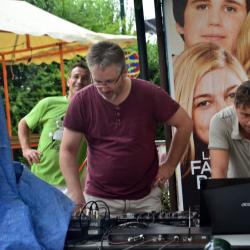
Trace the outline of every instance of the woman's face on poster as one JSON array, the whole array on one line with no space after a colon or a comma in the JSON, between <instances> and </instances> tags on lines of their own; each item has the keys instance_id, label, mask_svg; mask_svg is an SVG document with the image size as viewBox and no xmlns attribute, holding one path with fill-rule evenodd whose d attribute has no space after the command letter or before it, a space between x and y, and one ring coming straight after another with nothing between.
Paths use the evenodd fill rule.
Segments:
<instances>
[{"instance_id":1,"label":"woman's face on poster","mask_svg":"<svg viewBox=\"0 0 250 250\"><path fill-rule=\"evenodd\" d=\"M194 126L194 130L196 134L204 143L208 144L209 124L212 116L223 108L232 105L236 89L241 83L241 81L234 71L227 67L214 70L207 73L197 82L195 87L193 101L193 110L192 115Z\"/></svg>"},{"instance_id":2,"label":"woman's face on poster","mask_svg":"<svg viewBox=\"0 0 250 250\"><path fill-rule=\"evenodd\" d=\"M226 49L233 54L236 46L236 40L239 33L241 27L247 15L246 0L188 0L185 10L184 15L184 27L180 27L177 23L177 30L179 33L184 35L185 46L188 47L200 42L212 42L216 43Z\"/></svg>"}]
</instances>

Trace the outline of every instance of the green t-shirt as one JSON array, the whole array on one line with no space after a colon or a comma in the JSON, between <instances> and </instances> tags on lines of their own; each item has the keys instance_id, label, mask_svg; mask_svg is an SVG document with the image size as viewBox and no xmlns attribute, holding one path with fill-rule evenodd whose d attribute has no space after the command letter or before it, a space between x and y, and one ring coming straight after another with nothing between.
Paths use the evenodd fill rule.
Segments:
<instances>
[{"instance_id":1,"label":"green t-shirt","mask_svg":"<svg viewBox=\"0 0 250 250\"><path fill-rule=\"evenodd\" d=\"M56 97L48 97L43 99L32 109L30 113L25 116L25 119L29 128L32 130L40 126L42 129L39 142L38 149L41 152L40 161L38 164L32 164L31 170L35 175L52 185L62 186L65 185L65 181L60 170L59 161L59 150L63 132L63 122L64 116L69 104L68 99L64 96L60 96ZM86 144L82 143L81 147L78 154L78 161L79 167L84 160L86 156Z\"/></svg>"}]
</instances>

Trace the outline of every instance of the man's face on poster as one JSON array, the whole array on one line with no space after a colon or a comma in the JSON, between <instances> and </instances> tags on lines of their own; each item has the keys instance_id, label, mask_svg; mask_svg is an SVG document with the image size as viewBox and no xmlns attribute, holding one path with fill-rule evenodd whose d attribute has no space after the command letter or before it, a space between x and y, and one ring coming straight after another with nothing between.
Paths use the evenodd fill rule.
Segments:
<instances>
[{"instance_id":1,"label":"man's face on poster","mask_svg":"<svg viewBox=\"0 0 250 250\"><path fill-rule=\"evenodd\" d=\"M242 25L247 15L246 0L188 0L184 13L184 28L177 24L177 31L184 36L185 46L188 47L200 42L213 42L221 46L233 54L236 46L236 40Z\"/></svg>"}]
</instances>

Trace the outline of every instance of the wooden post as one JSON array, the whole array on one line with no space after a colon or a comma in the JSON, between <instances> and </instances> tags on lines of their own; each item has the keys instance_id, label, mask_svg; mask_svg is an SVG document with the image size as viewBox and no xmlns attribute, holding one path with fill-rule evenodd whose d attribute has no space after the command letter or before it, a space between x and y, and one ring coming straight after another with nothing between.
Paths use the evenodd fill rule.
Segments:
<instances>
[{"instance_id":1,"label":"wooden post","mask_svg":"<svg viewBox=\"0 0 250 250\"><path fill-rule=\"evenodd\" d=\"M5 60L4 56L2 56L2 69L3 73L4 89L5 102L6 118L7 126L9 137L11 137L12 133L11 122L10 109L10 105L8 89L7 72Z\"/></svg>"},{"instance_id":2,"label":"wooden post","mask_svg":"<svg viewBox=\"0 0 250 250\"><path fill-rule=\"evenodd\" d=\"M62 44L59 44L60 60L60 65L61 77L62 91L62 95L65 96L66 96L66 86L65 82L64 69L64 64L63 55Z\"/></svg>"}]
</instances>

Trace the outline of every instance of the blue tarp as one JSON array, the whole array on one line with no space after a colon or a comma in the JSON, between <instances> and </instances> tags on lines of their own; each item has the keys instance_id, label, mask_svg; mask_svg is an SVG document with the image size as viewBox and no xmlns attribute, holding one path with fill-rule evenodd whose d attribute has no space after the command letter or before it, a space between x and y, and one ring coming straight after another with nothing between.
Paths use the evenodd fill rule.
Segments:
<instances>
[{"instance_id":1,"label":"blue tarp","mask_svg":"<svg viewBox=\"0 0 250 250\"><path fill-rule=\"evenodd\" d=\"M9 138L7 132L3 107L2 99L0 95L0 250L6 249L11 250L29 250L44 249L59 250L64 248L64 243L73 207L73 202L60 191L33 175L27 167L17 162L12 161Z\"/></svg>"}]
</instances>

